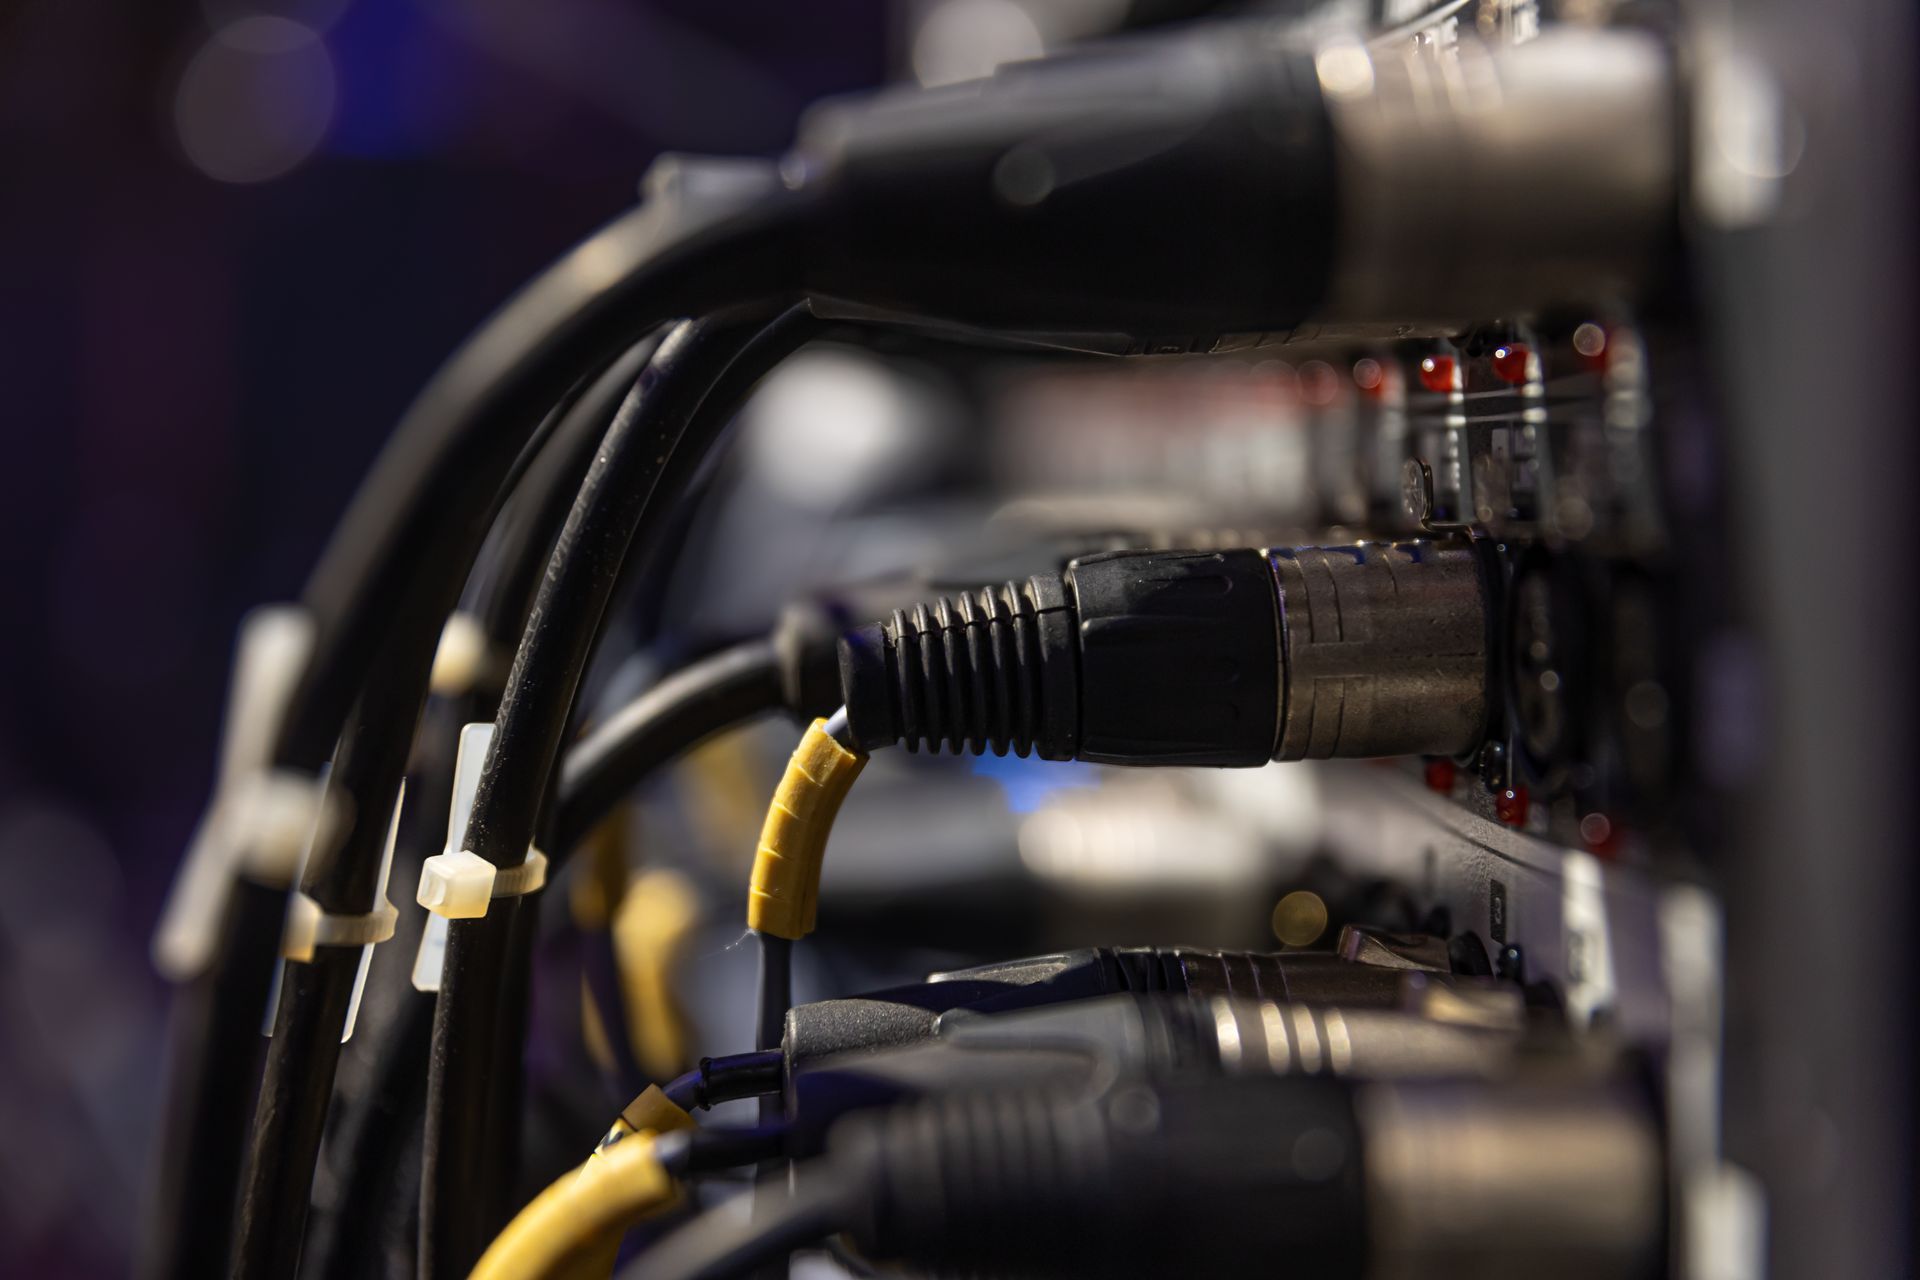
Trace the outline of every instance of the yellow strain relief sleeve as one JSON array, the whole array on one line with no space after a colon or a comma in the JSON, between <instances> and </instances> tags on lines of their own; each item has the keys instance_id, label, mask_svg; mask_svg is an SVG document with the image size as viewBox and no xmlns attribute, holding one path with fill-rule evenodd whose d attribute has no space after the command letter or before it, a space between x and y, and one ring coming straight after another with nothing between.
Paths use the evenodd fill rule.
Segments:
<instances>
[{"instance_id":1,"label":"yellow strain relief sleeve","mask_svg":"<svg viewBox=\"0 0 1920 1280\"><path fill-rule=\"evenodd\" d=\"M750 882L747 923L754 930L789 939L803 938L814 926L820 876L827 838L841 804L868 758L839 744L825 731L825 720L814 720L794 752L774 796L762 830Z\"/></svg>"},{"instance_id":2,"label":"yellow strain relief sleeve","mask_svg":"<svg viewBox=\"0 0 1920 1280\"><path fill-rule=\"evenodd\" d=\"M695 1128L695 1122L690 1113L673 1102L658 1085L650 1085L622 1110L619 1120L634 1130L661 1133Z\"/></svg>"},{"instance_id":3,"label":"yellow strain relief sleeve","mask_svg":"<svg viewBox=\"0 0 1920 1280\"><path fill-rule=\"evenodd\" d=\"M492 1243L469 1276L469 1280L585 1280L610 1274L624 1230L636 1222L673 1206L678 1198L677 1186L655 1155L651 1132L641 1131L602 1150L549 1186L524 1207Z\"/></svg>"}]
</instances>

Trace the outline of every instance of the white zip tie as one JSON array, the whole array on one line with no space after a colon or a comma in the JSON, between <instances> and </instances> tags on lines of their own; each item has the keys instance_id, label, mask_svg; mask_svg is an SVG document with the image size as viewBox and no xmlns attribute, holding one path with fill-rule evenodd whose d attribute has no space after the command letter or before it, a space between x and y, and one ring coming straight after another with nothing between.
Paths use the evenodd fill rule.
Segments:
<instances>
[{"instance_id":1,"label":"white zip tie","mask_svg":"<svg viewBox=\"0 0 1920 1280\"><path fill-rule=\"evenodd\" d=\"M175 982L203 973L216 950L219 929L235 879L242 872L271 884L287 884L319 814L320 788L312 777L270 770L271 755L288 700L311 652L314 630L310 614L295 605L256 608L245 617L239 630L222 741L220 766L214 792L175 880L152 945L155 967Z\"/></svg>"},{"instance_id":2,"label":"white zip tie","mask_svg":"<svg viewBox=\"0 0 1920 1280\"><path fill-rule=\"evenodd\" d=\"M302 891L292 893L282 949L283 958L305 963L312 961L316 948L322 946L372 946L390 939L395 933L399 911L390 903L384 903L371 912L360 914L335 914L325 912L314 898Z\"/></svg>"},{"instance_id":3,"label":"white zip tie","mask_svg":"<svg viewBox=\"0 0 1920 1280\"><path fill-rule=\"evenodd\" d=\"M484 624L471 614L456 611L445 623L435 654L430 677L430 692L441 697L458 696L470 691L493 664L494 657Z\"/></svg>"},{"instance_id":4,"label":"white zip tie","mask_svg":"<svg viewBox=\"0 0 1920 1280\"><path fill-rule=\"evenodd\" d=\"M396 931L398 911L386 897L407 785L403 779L390 816L375 895L375 907L369 913L329 914L304 889L294 889L289 896L288 912L282 940L281 960L276 969L268 1002L265 1033L271 1037L287 961L312 963L317 946L359 946L362 950L340 1040L346 1044L354 1031L375 945L390 939ZM301 857L294 876L296 883L304 879L306 857Z\"/></svg>"},{"instance_id":5,"label":"white zip tie","mask_svg":"<svg viewBox=\"0 0 1920 1280\"><path fill-rule=\"evenodd\" d=\"M463 847L477 790L494 730L493 723L474 723L462 728L457 755L446 850L424 860L415 900L431 913L421 938L412 976L414 988L425 993L439 990L449 920L484 918L493 900L521 896L538 890L546 884L548 861L543 852L531 847L522 864L503 868Z\"/></svg>"}]
</instances>

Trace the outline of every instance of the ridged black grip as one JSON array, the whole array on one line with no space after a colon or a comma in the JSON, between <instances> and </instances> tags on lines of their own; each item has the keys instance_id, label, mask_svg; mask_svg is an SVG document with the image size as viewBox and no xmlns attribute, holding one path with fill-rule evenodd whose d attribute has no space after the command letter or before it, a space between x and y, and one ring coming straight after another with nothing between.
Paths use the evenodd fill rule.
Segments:
<instances>
[{"instance_id":1,"label":"ridged black grip","mask_svg":"<svg viewBox=\"0 0 1920 1280\"><path fill-rule=\"evenodd\" d=\"M852 734L863 750L902 742L911 751L948 749L955 753L1037 755L1046 759L1072 759L1077 743L1078 703L1071 614L1061 581L1056 577L1036 576L1023 583L1008 583L896 610L889 621L863 628L842 638L840 660Z\"/></svg>"},{"instance_id":2,"label":"ridged black grip","mask_svg":"<svg viewBox=\"0 0 1920 1280\"><path fill-rule=\"evenodd\" d=\"M1135 551L1083 557L1063 572L938 599L895 612L889 620L843 636L840 653L842 685L853 738L865 750L904 742L908 749L1016 755L1134 765L1258 766L1273 757L1281 704L1278 605L1271 569L1260 551Z\"/></svg>"},{"instance_id":3,"label":"ridged black grip","mask_svg":"<svg viewBox=\"0 0 1920 1280\"><path fill-rule=\"evenodd\" d=\"M1365 1270L1360 1138L1346 1086L1316 1079L1209 1079L1151 1084L1126 1080L1098 1097L1028 1092L959 1094L877 1113L855 1113L835 1128L829 1149L864 1211L851 1234L868 1255L939 1275L1090 1277L1313 1277L1342 1280Z\"/></svg>"}]
</instances>

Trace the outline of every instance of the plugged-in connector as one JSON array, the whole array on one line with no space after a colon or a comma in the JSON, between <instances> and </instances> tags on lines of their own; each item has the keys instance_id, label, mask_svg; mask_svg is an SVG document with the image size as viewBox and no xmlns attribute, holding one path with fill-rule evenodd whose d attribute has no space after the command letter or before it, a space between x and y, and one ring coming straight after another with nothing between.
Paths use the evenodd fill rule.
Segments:
<instances>
[{"instance_id":1,"label":"plugged-in connector","mask_svg":"<svg viewBox=\"0 0 1920 1280\"><path fill-rule=\"evenodd\" d=\"M1468 543L1417 542L1271 550L1119 552L1078 559L1064 571L921 604L842 638L841 670L852 735L864 751L902 742L909 747L1120 764L1249 766L1282 759L1463 753L1481 741L1488 718L1488 595L1478 556Z\"/></svg>"}]
</instances>

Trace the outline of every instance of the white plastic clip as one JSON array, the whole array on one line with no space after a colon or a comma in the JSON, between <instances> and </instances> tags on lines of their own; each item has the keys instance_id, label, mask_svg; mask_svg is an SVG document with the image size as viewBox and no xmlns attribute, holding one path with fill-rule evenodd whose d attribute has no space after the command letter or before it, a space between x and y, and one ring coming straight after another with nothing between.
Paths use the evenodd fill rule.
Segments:
<instances>
[{"instance_id":1,"label":"white plastic clip","mask_svg":"<svg viewBox=\"0 0 1920 1280\"><path fill-rule=\"evenodd\" d=\"M514 867L501 867L466 849L434 855L424 861L416 901L436 916L448 919L472 919L486 916L491 900L520 896L544 887L548 859L538 849L530 850L525 861Z\"/></svg>"},{"instance_id":2,"label":"white plastic clip","mask_svg":"<svg viewBox=\"0 0 1920 1280\"><path fill-rule=\"evenodd\" d=\"M324 911L316 900L305 892L296 890L291 897L282 947L283 958L310 963L318 946L372 946L390 939L395 933L398 911L391 903L382 903L371 912L362 914L331 914Z\"/></svg>"},{"instance_id":3,"label":"white plastic clip","mask_svg":"<svg viewBox=\"0 0 1920 1280\"><path fill-rule=\"evenodd\" d=\"M430 677L430 691L440 697L460 696L471 690L488 670L493 659L485 625L471 614L454 612L446 622L435 654Z\"/></svg>"},{"instance_id":4,"label":"white plastic clip","mask_svg":"<svg viewBox=\"0 0 1920 1280\"><path fill-rule=\"evenodd\" d=\"M308 894L297 886L290 894L282 941L282 964L277 967L268 1006L266 1033L271 1036L287 960L311 964L317 946L361 947L362 951L340 1041L345 1044L353 1034L375 945L390 939L396 931L398 911L386 897L407 785L402 781L388 825L373 910L358 914L329 914ZM295 875L296 883L304 877L304 856Z\"/></svg>"},{"instance_id":5,"label":"white plastic clip","mask_svg":"<svg viewBox=\"0 0 1920 1280\"><path fill-rule=\"evenodd\" d=\"M213 955L220 922L236 875L243 870L269 882L287 883L320 815L320 789L312 778L270 771L272 749L290 696L311 651L314 631L311 616L295 605L255 609L245 617L239 630L215 790L172 887L153 945L155 965L169 978L179 982L203 971Z\"/></svg>"},{"instance_id":6,"label":"white plastic clip","mask_svg":"<svg viewBox=\"0 0 1920 1280\"><path fill-rule=\"evenodd\" d=\"M464 847L466 832L494 729L492 723L474 723L462 728L457 755L447 843L443 851L424 860L415 900L431 913L421 938L412 977L414 987L421 992L437 992L443 966L448 920L484 918L492 900L529 894L545 886L548 862L543 852L532 848L519 866L500 867Z\"/></svg>"}]
</instances>

